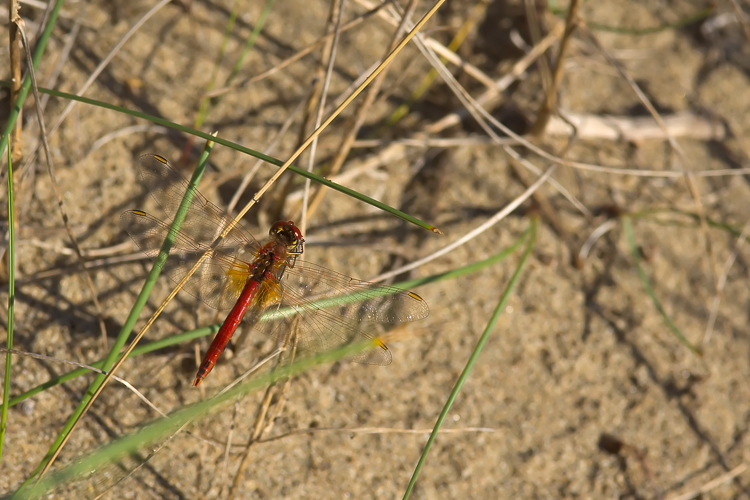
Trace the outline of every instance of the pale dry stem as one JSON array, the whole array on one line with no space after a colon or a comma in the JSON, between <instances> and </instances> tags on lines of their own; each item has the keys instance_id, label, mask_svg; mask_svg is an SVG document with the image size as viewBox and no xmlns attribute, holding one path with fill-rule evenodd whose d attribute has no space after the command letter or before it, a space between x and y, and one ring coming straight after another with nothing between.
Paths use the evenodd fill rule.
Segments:
<instances>
[{"instance_id":1,"label":"pale dry stem","mask_svg":"<svg viewBox=\"0 0 750 500\"><path fill-rule=\"evenodd\" d=\"M707 345L710 341L713 333L716 319L718 315L719 306L721 301L729 272L739 254L747 241L748 233L750 233L750 222L745 224L735 243L734 248L725 262L722 272L719 276L717 282L716 292L711 306L709 318L703 340L703 346Z\"/></svg>"},{"instance_id":2,"label":"pale dry stem","mask_svg":"<svg viewBox=\"0 0 750 500\"><path fill-rule=\"evenodd\" d=\"M274 383L267 388L256 418L250 440L246 446L236 472L227 496L229 500L236 496L242 478L250 461L250 453L252 449L257 443L260 438L273 427L275 419L281 411L283 407L286 393L290 386L292 377L287 377L281 390L278 392L278 384ZM290 339L294 338L293 347L290 354L289 363L293 363L296 354L297 340L296 334L299 317L297 317L293 325L289 330L283 342L284 345L289 345ZM277 401L272 411L271 416L267 418L270 405L274 396L277 396ZM282 356L279 356L273 369L276 370L280 365L282 361Z\"/></svg>"},{"instance_id":3,"label":"pale dry stem","mask_svg":"<svg viewBox=\"0 0 750 500\"><path fill-rule=\"evenodd\" d=\"M701 496L709 492L715 488L733 479L746 471L748 467L744 462L731 470L708 482L696 490L677 496L669 497L669 500L690 500Z\"/></svg>"},{"instance_id":4,"label":"pale dry stem","mask_svg":"<svg viewBox=\"0 0 750 500\"><path fill-rule=\"evenodd\" d=\"M300 50L293 55L271 68L242 82L207 93L204 97L217 97L238 88L243 88L248 85L258 82L276 73L314 51L314 50L330 40L335 35L331 31L306 47ZM342 26L340 32L343 33L355 27L387 5L386 2L373 7L373 9L361 15ZM324 49L323 53L329 52Z\"/></svg>"},{"instance_id":5,"label":"pale dry stem","mask_svg":"<svg viewBox=\"0 0 750 500\"><path fill-rule=\"evenodd\" d=\"M562 80L565 57L578 22L578 11L580 4L579 0L572 0L569 5L565 23L565 29L562 36L556 60L555 68L548 86L545 89L545 97L537 114L536 121L529 131L529 135L540 135L544 132L551 115L557 113L557 97L558 89ZM527 0L526 5L530 5L531 0ZM537 23L530 21L531 26ZM537 19L535 15L529 19ZM546 63L546 59L540 59Z\"/></svg>"},{"instance_id":6,"label":"pale dry stem","mask_svg":"<svg viewBox=\"0 0 750 500\"><path fill-rule=\"evenodd\" d=\"M70 226L69 219L55 175L52 157L47 139L47 134L44 123L35 73L32 62L31 50L24 29L24 20L17 16L14 22L18 28L25 49L30 79L35 101L35 108L39 126L41 139L44 148L47 167L49 176L58 201L58 208L66 231L77 257L80 267L84 274L87 285L92 295L92 301L95 307L101 335L102 346L106 352L107 347L107 333L104 321L104 313L98 298L98 293L90 273L87 268L78 242Z\"/></svg>"},{"instance_id":7,"label":"pale dry stem","mask_svg":"<svg viewBox=\"0 0 750 500\"><path fill-rule=\"evenodd\" d=\"M321 61L321 70L324 60L326 65L323 82L315 114L315 128L319 127L323 116L330 87L331 80L341 33L341 23L343 15L344 5L344 1L340 0L337 2L332 2L331 18L337 18L333 24L333 37L326 53ZM311 179L305 179L303 191L303 196L302 209L300 217L300 229L302 234L306 234L308 215L308 200L311 184ZM311 143L308 155L308 160L307 171L312 173L315 162L318 142L317 138ZM374 86L380 80L376 79L373 83ZM382 74L388 70L386 69Z\"/></svg>"}]
</instances>

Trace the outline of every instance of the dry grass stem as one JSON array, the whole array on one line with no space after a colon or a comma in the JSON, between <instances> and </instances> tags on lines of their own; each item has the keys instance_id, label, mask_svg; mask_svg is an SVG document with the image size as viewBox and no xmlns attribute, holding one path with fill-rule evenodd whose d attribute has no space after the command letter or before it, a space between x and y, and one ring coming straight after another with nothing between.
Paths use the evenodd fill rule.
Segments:
<instances>
[{"instance_id":1,"label":"dry grass stem","mask_svg":"<svg viewBox=\"0 0 750 500\"><path fill-rule=\"evenodd\" d=\"M716 283L716 292L711 307L706 329L703 340L703 345L710 343L718 313L720 304L722 297L724 288L726 284L728 275L734 263L747 242L747 238L750 231L750 221L744 226L742 231L736 241L732 251L725 261L722 272L719 276Z\"/></svg>"},{"instance_id":2,"label":"dry grass stem","mask_svg":"<svg viewBox=\"0 0 750 500\"><path fill-rule=\"evenodd\" d=\"M721 485L732 480L745 472L748 468L746 464L742 463L736 467L711 481L710 481L703 485L700 489L677 496L669 497L668 500L689 500L700 497Z\"/></svg>"},{"instance_id":3,"label":"dry grass stem","mask_svg":"<svg viewBox=\"0 0 750 500\"><path fill-rule=\"evenodd\" d=\"M371 279L372 282L379 282L393 277L419 267L440 257L449 253L456 248L469 242L505 218L532 195L552 174L555 170L557 166L553 165L518 197L483 223L453 242L423 258L410 263L394 270L383 273Z\"/></svg>"},{"instance_id":4,"label":"dry grass stem","mask_svg":"<svg viewBox=\"0 0 750 500\"><path fill-rule=\"evenodd\" d=\"M31 52L24 28L24 20L17 16L14 21L21 35L26 55L32 89L35 100L35 108L39 126L41 139L44 149L48 172L57 200L58 207L66 232L76 254L77 259L83 273L94 304L100 330L103 351L107 350L107 333L104 321L104 313L98 298L98 293L90 273L87 269L79 244L70 226L69 219L55 175L54 167L46 132L42 111L39 107L41 103L38 90L35 73L33 66Z\"/></svg>"}]
</instances>

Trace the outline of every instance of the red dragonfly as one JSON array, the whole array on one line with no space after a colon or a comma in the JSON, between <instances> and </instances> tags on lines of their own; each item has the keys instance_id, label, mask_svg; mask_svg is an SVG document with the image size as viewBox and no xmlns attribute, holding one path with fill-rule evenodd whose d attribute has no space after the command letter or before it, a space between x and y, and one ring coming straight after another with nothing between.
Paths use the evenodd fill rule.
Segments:
<instances>
[{"instance_id":1,"label":"red dragonfly","mask_svg":"<svg viewBox=\"0 0 750 500\"><path fill-rule=\"evenodd\" d=\"M350 357L355 361L367 364L387 365L391 363L391 354L385 344L372 334L373 325L379 323L396 323L421 319L430 314L426 302L416 293L354 279L317 265L296 260L303 252L304 237L293 221L279 221L272 225L266 242L260 243L239 223L220 240L216 240L231 222L220 208L210 202L162 157L157 155L143 155L139 160L139 176L167 217L163 220L140 210L125 211L120 218L121 226L147 255L156 258L168 234L175 240L162 270L178 283L207 251L208 256L182 288L215 309L231 309L204 357L193 383L197 387L213 368L244 317L254 328L279 333L296 329L298 352L321 352L349 343L370 340L374 348ZM186 193L191 200L178 232L170 229ZM341 296L340 300L321 300Z\"/></svg>"}]
</instances>

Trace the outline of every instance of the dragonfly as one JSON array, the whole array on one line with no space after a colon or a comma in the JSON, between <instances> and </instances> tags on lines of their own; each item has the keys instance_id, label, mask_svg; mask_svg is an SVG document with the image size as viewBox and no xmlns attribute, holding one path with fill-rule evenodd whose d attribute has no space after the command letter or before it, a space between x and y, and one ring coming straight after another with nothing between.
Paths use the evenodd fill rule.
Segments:
<instances>
[{"instance_id":1,"label":"dragonfly","mask_svg":"<svg viewBox=\"0 0 750 500\"><path fill-rule=\"evenodd\" d=\"M158 217L141 210L127 210L120 215L120 224L142 251L153 258L157 257L167 237L173 240L167 260L160 264L164 273L177 283L202 259L200 266L181 288L215 309L230 311L204 356L193 383L197 387L212 370L243 319L252 329L279 335L293 331L296 335L296 353L316 353L357 342L373 347L349 356L354 361L366 364L387 365L393 360L390 350L374 332L380 326L424 319L430 312L427 303L414 292L355 279L301 259L304 249L304 237L293 221L278 221L271 226L266 240L258 241L241 221L231 228L231 220L220 208L209 201L162 156L149 154L140 157L137 165L141 180L163 212L164 217ZM175 219L183 219L178 230Z\"/></svg>"}]
</instances>

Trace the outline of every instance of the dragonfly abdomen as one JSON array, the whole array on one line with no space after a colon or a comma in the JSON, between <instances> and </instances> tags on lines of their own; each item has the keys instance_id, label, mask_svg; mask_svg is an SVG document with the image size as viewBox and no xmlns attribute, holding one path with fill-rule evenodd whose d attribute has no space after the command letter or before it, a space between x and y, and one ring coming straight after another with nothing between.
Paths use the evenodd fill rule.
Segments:
<instances>
[{"instance_id":1,"label":"dragonfly abdomen","mask_svg":"<svg viewBox=\"0 0 750 500\"><path fill-rule=\"evenodd\" d=\"M251 278L247 282L240 296L214 338L203 360L193 383L194 386L198 386L207 375L211 371L219 357L223 352L246 313L250 304L261 288L262 282L255 278Z\"/></svg>"}]
</instances>

